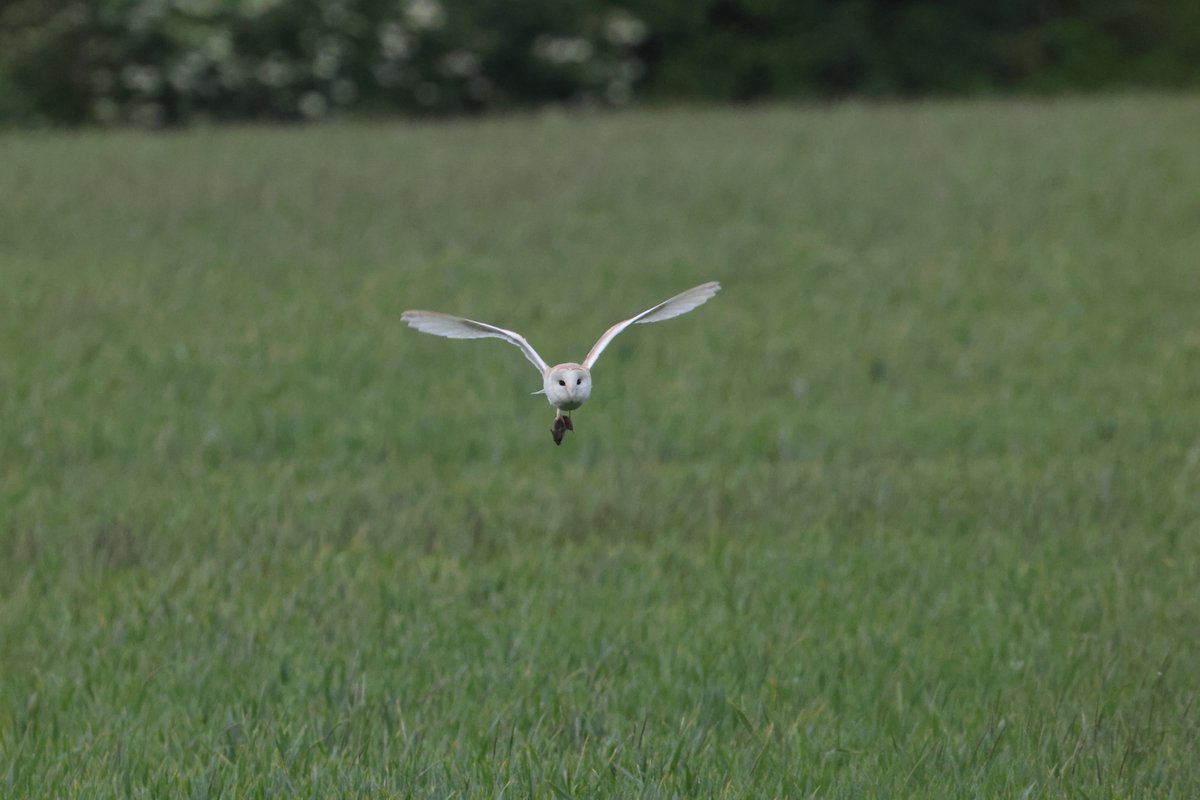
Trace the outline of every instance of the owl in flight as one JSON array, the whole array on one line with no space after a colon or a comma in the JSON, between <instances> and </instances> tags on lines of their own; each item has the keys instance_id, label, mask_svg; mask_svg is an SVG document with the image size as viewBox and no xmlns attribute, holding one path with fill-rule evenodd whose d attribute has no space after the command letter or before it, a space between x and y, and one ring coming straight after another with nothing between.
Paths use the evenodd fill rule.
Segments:
<instances>
[{"instance_id":1,"label":"owl in flight","mask_svg":"<svg viewBox=\"0 0 1200 800\"><path fill-rule=\"evenodd\" d=\"M551 431L556 446L561 444L565 432L574 429L569 413L583 405L590 395L592 387L591 369L603 351L616 336L631 325L663 321L689 312L712 298L721 288L719 282L707 282L679 294L635 316L613 325L599 338L582 363L568 362L549 366L524 337L515 332L484 323L436 312L413 310L403 312L401 319L417 331L454 339L496 338L516 346L539 371L543 380L543 389L534 394L544 393L550 403L557 411Z\"/></svg>"}]
</instances>

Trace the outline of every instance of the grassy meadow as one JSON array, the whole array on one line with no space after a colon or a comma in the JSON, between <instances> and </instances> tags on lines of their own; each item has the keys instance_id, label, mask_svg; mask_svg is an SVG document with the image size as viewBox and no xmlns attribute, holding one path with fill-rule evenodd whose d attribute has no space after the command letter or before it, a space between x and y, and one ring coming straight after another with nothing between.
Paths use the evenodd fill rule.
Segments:
<instances>
[{"instance_id":1,"label":"grassy meadow","mask_svg":"<svg viewBox=\"0 0 1200 800\"><path fill-rule=\"evenodd\" d=\"M1128 96L1084 99L658 111L434 123L342 124L303 128L0 134L0 796L7 798L839 797L1200 797L1200 104L1194 96ZM551 363L581 358L605 327L692 285L716 278L725 291L690 315L624 332L597 363L592 397L558 449L538 377L517 350L495 341L457 342L416 334L398 320L407 307L450 311L522 331Z\"/></svg>"}]
</instances>

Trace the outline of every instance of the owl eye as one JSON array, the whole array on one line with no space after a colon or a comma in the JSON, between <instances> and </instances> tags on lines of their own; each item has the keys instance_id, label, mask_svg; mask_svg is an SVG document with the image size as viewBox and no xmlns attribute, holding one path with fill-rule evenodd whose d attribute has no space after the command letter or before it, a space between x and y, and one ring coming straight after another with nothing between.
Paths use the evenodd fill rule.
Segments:
<instances>
[{"instance_id":1,"label":"owl eye","mask_svg":"<svg viewBox=\"0 0 1200 800\"><path fill-rule=\"evenodd\" d=\"M565 380L560 379L558 382L560 386L565 386L566 384Z\"/></svg>"},{"instance_id":2,"label":"owl eye","mask_svg":"<svg viewBox=\"0 0 1200 800\"><path fill-rule=\"evenodd\" d=\"M579 385L581 384L581 378L577 378L576 384Z\"/></svg>"}]
</instances>

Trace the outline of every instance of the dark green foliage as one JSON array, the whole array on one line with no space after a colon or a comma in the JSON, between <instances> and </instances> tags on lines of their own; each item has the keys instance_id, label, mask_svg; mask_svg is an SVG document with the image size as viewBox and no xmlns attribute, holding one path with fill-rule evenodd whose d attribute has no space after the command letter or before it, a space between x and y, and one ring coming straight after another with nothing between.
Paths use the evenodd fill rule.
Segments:
<instances>
[{"instance_id":1,"label":"dark green foliage","mask_svg":"<svg viewBox=\"0 0 1200 800\"><path fill-rule=\"evenodd\" d=\"M662 99L749 100L771 97L962 94L990 91L1050 91L1109 87L1194 85L1200 76L1200 5L1190 0L1059 2L1041 0L944 2L897 0L622 0L617 5L586 0L288 0L16 0L0 11L0 121L181 123L197 119L296 119L320 117L343 110L448 114L551 103L623 103L635 95Z\"/></svg>"},{"instance_id":2,"label":"dark green foliage","mask_svg":"<svg viewBox=\"0 0 1200 800\"><path fill-rule=\"evenodd\" d=\"M660 95L731 99L802 95L971 93L986 90L1064 89L1127 85L1193 85L1200 74L1200 13L1197 4L1184 0L1142 3L1113 0L1050 3L1039 0L942 2L894 0L719 0L689 1L630 0L625 4L646 21L652 34L642 51L647 58L646 89Z\"/></svg>"}]
</instances>

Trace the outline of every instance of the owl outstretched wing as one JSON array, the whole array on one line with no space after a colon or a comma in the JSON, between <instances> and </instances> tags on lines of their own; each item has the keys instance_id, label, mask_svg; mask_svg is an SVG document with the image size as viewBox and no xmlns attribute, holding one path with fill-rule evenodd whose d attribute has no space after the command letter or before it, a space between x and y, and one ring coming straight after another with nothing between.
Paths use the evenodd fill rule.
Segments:
<instances>
[{"instance_id":1,"label":"owl outstretched wing","mask_svg":"<svg viewBox=\"0 0 1200 800\"><path fill-rule=\"evenodd\" d=\"M696 286L669 299L631 318L618 323L609 328L594 345L583 362L583 366L590 369L607 346L617 335L631 325L663 321L686 313L705 303L721 289L720 283L713 281Z\"/></svg>"},{"instance_id":2,"label":"owl outstretched wing","mask_svg":"<svg viewBox=\"0 0 1200 800\"><path fill-rule=\"evenodd\" d=\"M518 347L529 361L534 365L543 376L549 370L549 366L524 337L515 332L477 321L436 312L417 310L409 310L402 313L401 320L420 332L455 339L496 338Z\"/></svg>"}]
</instances>

